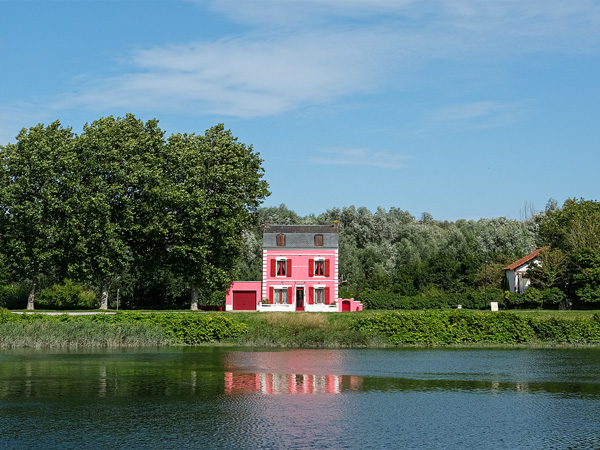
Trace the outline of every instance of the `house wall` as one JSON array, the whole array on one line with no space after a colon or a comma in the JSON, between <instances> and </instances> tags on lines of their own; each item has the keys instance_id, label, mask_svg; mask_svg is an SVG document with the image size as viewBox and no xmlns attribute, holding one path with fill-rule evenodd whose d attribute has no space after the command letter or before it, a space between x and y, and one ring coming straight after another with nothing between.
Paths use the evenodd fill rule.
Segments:
<instances>
[{"instance_id":1,"label":"house wall","mask_svg":"<svg viewBox=\"0 0 600 450\"><path fill-rule=\"evenodd\" d=\"M518 292L521 293L525 292L530 285L530 281L527 275L527 269L523 270L515 270L514 292Z\"/></svg>"},{"instance_id":2,"label":"house wall","mask_svg":"<svg viewBox=\"0 0 600 450\"><path fill-rule=\"evenodd\" d=\"M263 249L263 277L261 299L268 299L269 303L260 305L260 310L283 311L296 311L296 288L304 287L304 310L309 311L337 311L338 289L338 249L313 248L309 249L298 249L280 248L270 249ZM285 305L272 303L272 293L271 288L291 288L292 302ZM321 276L309 275L315 270L311 261L322 257L328 262L329 269L328 276ZM310 304L310 297L316 287L324 288L328 294L328 304ZM278 258L286 258L288 266L288 273L285 277L272 274L272 263Z\"/></svg>"},{"instance_id":3,"label":"house wall","mask_svg":"<svg viewBox=\"0 0 600 450\"><path fill-rule=\"evenodd\" d=\"M513 270L506 270L506 273L505 273L508 284L509 292L514 293L515 291L515 271Z\"/></svg>"},{"instance_id":4,"label":"house wall","mask_svg":"<svg viewBox=\"0 0 600 450\"><path fill-rule=\"evenodd\" d=\"M528 289L530 285L530 281L527 275L527 271L531 263L532 264L539 265L539 261L535 259L530 262L522 265L513 270L507 270L506 275L509 287L509 291L513 293L517 292L522 293Z\"/></svg>"}]
</instances>

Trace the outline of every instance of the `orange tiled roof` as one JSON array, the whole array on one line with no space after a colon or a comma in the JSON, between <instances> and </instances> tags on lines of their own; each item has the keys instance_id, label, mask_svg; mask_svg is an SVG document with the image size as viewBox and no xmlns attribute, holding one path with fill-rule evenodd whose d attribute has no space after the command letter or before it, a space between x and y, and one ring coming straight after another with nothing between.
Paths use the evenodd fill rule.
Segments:
<instances>
[{"instance_id":1,"label":"orange tiled roof","mask_svg":"<svg viewBox=\"0 0 600 450\"><path fill-rule=\"evenodd\" d=\"M513 270L519 267L533 259L538 256L541 251L550 248L549 246L545 246L537 249L533 252L505 267L504 270Z\"/></svg>"}]
</instances>

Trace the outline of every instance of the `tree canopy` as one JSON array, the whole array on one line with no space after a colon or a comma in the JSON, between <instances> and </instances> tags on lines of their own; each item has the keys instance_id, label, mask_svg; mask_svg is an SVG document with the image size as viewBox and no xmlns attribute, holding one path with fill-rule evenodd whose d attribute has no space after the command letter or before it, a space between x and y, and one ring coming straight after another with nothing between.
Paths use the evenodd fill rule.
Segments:
<instances>
[{"instance_id":1,"label":"tree canopy","mask_svg":"<svg viewBox=\"0 0 600 450\"><path fill-rule=\"evenodd\" d=\"M16 281L28 281L31 285L28 307L32 309L40 277L73 279L82 284L100 286L100 309L108 308L109 290L114 280L135 280L159 276L167 284L177 279L180 295L185 284L191 293L191 308L197 308L199 290L207 296L217 289L223 289L232 278L236 260L242 251L242 233L252 222L257 208L269 193L260 157L251 147L239 142L222 124L210 128L202 135L173 135L166 140L156 120L144 122L129 114L122 118L104 117L84 126L83 132L77 136L58 122L22 130L15 143L0 148L0 209L0 228L3 250L3 261Z\"/></svg>"},{"instance_id":2,"label":"tree canopy","mask_svg":"<svg viewBox=\"0 0 600 450\"><path fill-rule=\"evenodd\" d=\"M555 288L560 290L576 307L600 305L600 202L581 199L567 199L561 209L552 203L545 211L541 220L539 230L539 243L550 247L541 256L542 265L532 268L530 275L535 287L543 289Z\"/></svg>"}]
</instances>

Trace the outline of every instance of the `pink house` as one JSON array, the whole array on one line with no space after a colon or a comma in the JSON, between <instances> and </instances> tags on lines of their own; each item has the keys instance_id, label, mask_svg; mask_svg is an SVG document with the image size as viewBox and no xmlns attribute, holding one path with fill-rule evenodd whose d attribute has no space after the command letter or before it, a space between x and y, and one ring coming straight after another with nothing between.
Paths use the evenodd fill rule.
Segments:
<instances>
[{"instance_id":1,"label":"pink house","mask_svg":"<svg viewBox=\"0 0 600 450\"><path fill-rule=\"evenodd\" d=\"M263 233L262 281L233 282L227 293L226 310L293 311L355 311L362 310L362 304L352 299L338 299L338 263L339 229L336 222L333 226L301 225L280 225L266 226Z\"/></svg>"}]
</instances>

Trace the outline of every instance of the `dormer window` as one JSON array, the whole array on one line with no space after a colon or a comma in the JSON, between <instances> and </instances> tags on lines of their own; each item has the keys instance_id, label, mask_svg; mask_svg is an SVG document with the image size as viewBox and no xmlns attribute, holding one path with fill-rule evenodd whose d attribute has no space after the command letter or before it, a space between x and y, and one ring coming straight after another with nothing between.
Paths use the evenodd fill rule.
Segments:
<instances>
[{"instance_id":1,"label":"dormer window","mask_svg":"<svg viewBox=\"0 0 600 450\"><path fill-rule=\"evenodd\" d=\"M276 235L276 245L279 247L285 247L286 245L286 235L282 233Z\"/></svg>"},{"instance_id":2,"label":"dormer window","mask_svg":"<svg viewBox=\"0 0 600 450\"><path fill-rule=\"evenodd\" d=\"M317 247L323 247L324 245L324 238L322 234L318 234L314 235L314 245Z\"/></svg>"}]
</instances>

